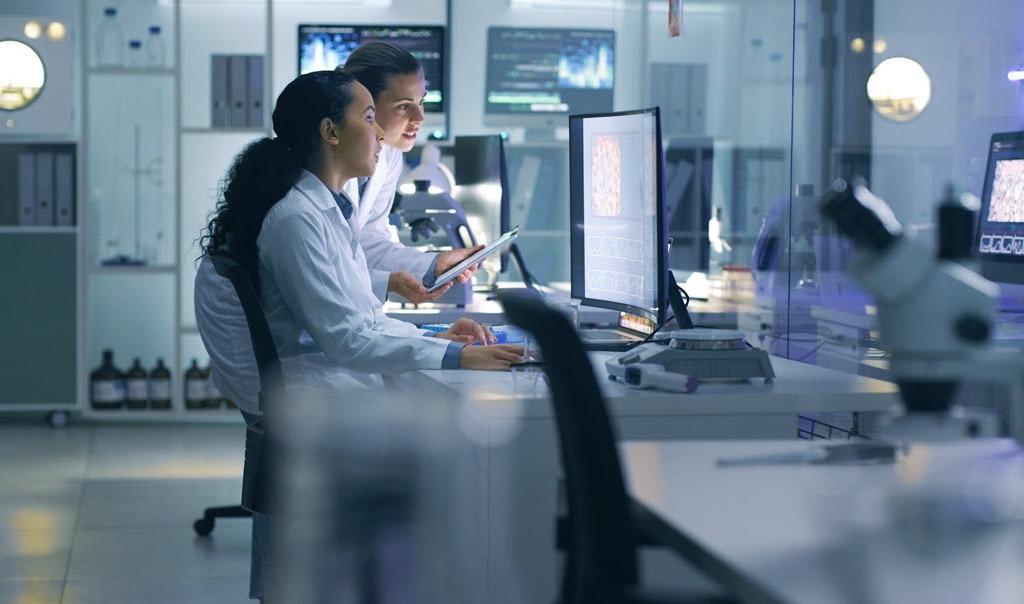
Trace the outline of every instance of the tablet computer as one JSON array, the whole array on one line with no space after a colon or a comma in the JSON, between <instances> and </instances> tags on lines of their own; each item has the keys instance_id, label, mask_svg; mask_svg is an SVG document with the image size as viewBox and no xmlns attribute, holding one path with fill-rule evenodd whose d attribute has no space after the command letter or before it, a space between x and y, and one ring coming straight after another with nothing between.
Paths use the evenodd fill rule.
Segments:
<instances>
[{"instance_id":1,"label":"tablet computer","mask_svg":"<svg viewBox=\"0 0 1024 604\"><path fill-rule=\"evenodd\" d=\"M516 226L490 243L482 249L451 268L438 277L433 285L425 290L429 293L434 291L455 278L460 274L472 266L478 264L488 257L514 241L517 238L519 226Z\"/></svg>"}]
</instances>

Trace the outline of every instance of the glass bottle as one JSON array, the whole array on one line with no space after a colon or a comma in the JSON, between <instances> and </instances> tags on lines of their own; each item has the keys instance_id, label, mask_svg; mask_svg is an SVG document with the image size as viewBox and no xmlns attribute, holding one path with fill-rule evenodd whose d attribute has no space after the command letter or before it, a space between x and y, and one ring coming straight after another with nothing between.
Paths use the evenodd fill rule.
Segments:
<instances>
[{"instance_id":1,"label":"glass bottle","mask_svg":"<svg viewBox=\"0 0 1024 604\"><path fill-rule=\"evenodd\" d=\"M142 366L139 358L135 358L133 364L126 373L126 406L130 409L146 409L148 402L148 388L147 373Z\"/></svg>"},{"instance_id":2,"label":"glass bottle","mask_svg":"<svg viewBox=\"0 0 1024 604\"><path fill-rule=\"evenodd\" d=\"M128 42L128 52L126 60L127 67L138 69L145 65L145 60L142 48L142 44L141 40L133 39Z\"/></svg>"},{"instance_id":3,"label":"glass bottle","mask_svg":"<svg viewBox=\"0 0 1024 604\"><path fill-rule=\"evenodd\" d=\"M147 67L158 68L164 67L165 59L165 51L163 41L161 34L161 27L158 25L151 25L148 29L148 35L144 44L144 50L146 65Z\"/></svg>"},{"instance_id":4,"label":"glass bottle","mask_svg":"<svg viewBox=\"0 0 1024 604\"><path fill-rule=\"evenodd\" d=\"M90 373L90 399L93 409L103 410L118 409L124 406L126 395L125 376L113 363L113 355L111 350L105 349L102 353L102 364Z\"/></svg>"},{"instance_id":5,"label":"glass bottle","mask_svg":"<svg viewBox=\"0 0 1024 604\"><path fill-rule=\"evenodd\" d=\"M151 408L165 410L171 408L171 372L165 365L162 358L158 358L156 366L152 370L149 375L149 395Z\"/></svg>"},{"instance_id":6,"label":"glass bottle","mask_svg":"<svg viewBox=\"0 0 1024 604\"><path fill-rule=\"evenodd\" d=\"M123 53L124 49L124 38L117 17L117 9L113 7L105 7L103 18L96 28L96 64L100 67L124 67Z\"/></svg>"},{"instance_id":7,"label":"glass bottle","mask_svg":"<svg viewBox=\"0 0 1024 604\"><path fill-rule=\"evenodd\" d=\"M207 395L207 408L214 409L218 409L222 407L223 395L211 379L211 366L209 363L203 370L203 374L206 379Z\"/></svg>"},{"instance_id":8,"label":"glass bottle","mask_svg":"<svg viewBox=\"0 0 1024 604\"><path fill-rule=\"evenodd\" d=\"M193 358L189 367L185 372L184 377L185 405L186 409L191 410L202 409L206 407L207 395L207 380L202 369L198 365L197 359Z\"/></svg>"}]
</instances>

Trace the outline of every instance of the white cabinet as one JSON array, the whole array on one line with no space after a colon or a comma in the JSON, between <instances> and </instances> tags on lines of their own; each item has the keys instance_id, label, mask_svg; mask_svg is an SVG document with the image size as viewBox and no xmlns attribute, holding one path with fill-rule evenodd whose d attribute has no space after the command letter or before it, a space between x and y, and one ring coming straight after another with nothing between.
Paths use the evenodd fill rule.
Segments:
<instances>
[{"instance_id":1,"label":"white cabinet","mask_svg":"<svg viewBox=\"0 0 1024 604\"><path fill-rule=\"evenodd\" d=\"M109 0L82 0L85 29L83 68L84 176L83 193L84 273L85 353L79 369L83 379L79 395L87 414L96 417L238 416L233 411L185 409L183 376L194 358L204 368L209 362L197 332L192 307L192 289L200 232L216 202L218 186L233 156L249 141L265 133L261 128L211 128L211 64L213 55L265 55L267 0L252 2L211 2L122 0L116 3L116 18L123 40L125 56L121 64L100 65L97 54L97 35ZM112 350L116 367L125 372L137 357L147 371L162 361L172 374L170 410L93 410L89 404L89 373L101 364L103 350ZM152 61L145 58L146 38L156 34L160 50ZM130 40L140 40L143 56L133 61Z\"/></svg>"},{"instance_id":2,"label":"white cabinet","mask_svg":"<svg viewBox=\"0 0 1024 604\"><path fill-rule=\"evenodd\" d=\"M0 258L0 358L0 411L48 411L63 418L78 407L79 332L81 323L77 301L79 288L79 218L76 211L79 155L77 124L75 120L74 49L80 27L77 11L45 2L26 4L16 0L0 14L0 37L4 47L0 62L0 82L18 82L19 87L4 86L0 107Z\"/></svg>"}]
</instances>

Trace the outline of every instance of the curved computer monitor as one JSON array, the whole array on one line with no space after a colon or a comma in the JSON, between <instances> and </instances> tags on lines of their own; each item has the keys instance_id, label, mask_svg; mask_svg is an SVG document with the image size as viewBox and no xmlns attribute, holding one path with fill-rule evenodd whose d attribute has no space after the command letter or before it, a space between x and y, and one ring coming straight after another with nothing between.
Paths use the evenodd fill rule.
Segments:
<instances>
[{"instance_id":1,"label":"curved computer monitor","mask_svg":"<svg viewBox=\"0 0 1024 604\"><path fill-rule=\"evenodd\" d=\"M569 114L609 112L613 110L615 39L615 30L573 28L489 27L487 43L484 125L501 128L524 127L529 132L553 134L554 128L566 127Z\"/></svg>"},{"instance_id":2,"label":"curved computer monitor","mask_svg":"<svg viewBox=\"0 0 1024 604\"><path fill-rule=\"evenodd\" d=\"M351 52L362 43L370 41L385 41L404 49L418 59L423 69L427 91L423 103L425 122L420 128L432 139L447 139L446 108L447 104L445 27L425 25L352 25L330 24L299 24L298 29L298 74L318 70L331 69L344 64Z\"/></svg>"},{"instance_id":3,"label":"curved computer monitor","mask_svg":"<svg viewBox=\"0 0 1024 604\"><path fill-rule=\"evenodd\" d=\"M991 280L1009 286L1004 293L1016 299L1018 306L1024 295L1024 216L1024 132L1005 132L992 135L988 152L988 158L977 224L976 250L982 275Z\"/></svg>"},{"instance_id":4,"label":"curved computer monitor","mask_svg":"<svg viewBox=\"0 0 1024 604\"><path fill-rule=\"evenodd\" d=\"M584 305L602 307L642 317L661 325L666 319L668 283L668 241L663 179L663 157L659 108L655 108L599 114L569 116L570 190L570 238L571 296L580 299Z\"/></svg>"}]
</instances>

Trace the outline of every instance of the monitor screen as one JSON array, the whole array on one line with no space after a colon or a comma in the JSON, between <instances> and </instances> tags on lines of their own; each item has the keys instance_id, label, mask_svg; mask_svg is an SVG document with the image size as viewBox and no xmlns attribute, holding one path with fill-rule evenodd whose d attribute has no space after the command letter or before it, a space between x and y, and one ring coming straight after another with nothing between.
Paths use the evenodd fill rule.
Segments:
<instances>
[{"instance_id":1,"label":"monitor screen","mask_svg":"<svg viewBox=\"0 0 1024 604\"><path fill-rule=\"evenodd\" d=\"M982 274L991 281L1024 285L1024 132L993 133L989 146L988 159L979 212L976 243Z\"/></svg>"},{"instance_id":2,"label":"monitor screen","mask_svg":"<svg viewBox=\"0 0 1024 604\"><path fill-rule=\"evenodd\" d=\"M589 113L610 112L613 108L614 78L615 32L611 30L552 28L490 27L488 31L485 102L485 121L486 125L537 128L566 126L566 117L572 113Z\"/></svg>"},{"instance_id":3,"label":"monitor screen","mask_svg":"<svg viewBox=\"0 0 1024 604\"><path fill-rule=\"evenodd\" d=\"M426 85L426 94L422 104L427 118L424 128L435 138L434 131L439 128L444 132L444 120L433 114L444 114L446 101L445 74L446 70L445 31L444 26L407 25L357 25L299 24L298 29L298 74L319 70L331 69L344 64L351 52L362 43L369 41L384 41L404 49L418 59L423 69Z\"/></svg>"},{"instance_id":4,"label":"monitor screen","mask_svg":"<svg viewBox=\"0 0 1024 604\"><path fill-rule=\"evenodd\" d=\"M660 324L666 319L667 265L667 225L663 189L663 160L659 110L655 108L603 114L573 115L569 117L570 185L570 235L571 295L587 305L613 309L647 318Z\"/></svg>"}]
</instances>

